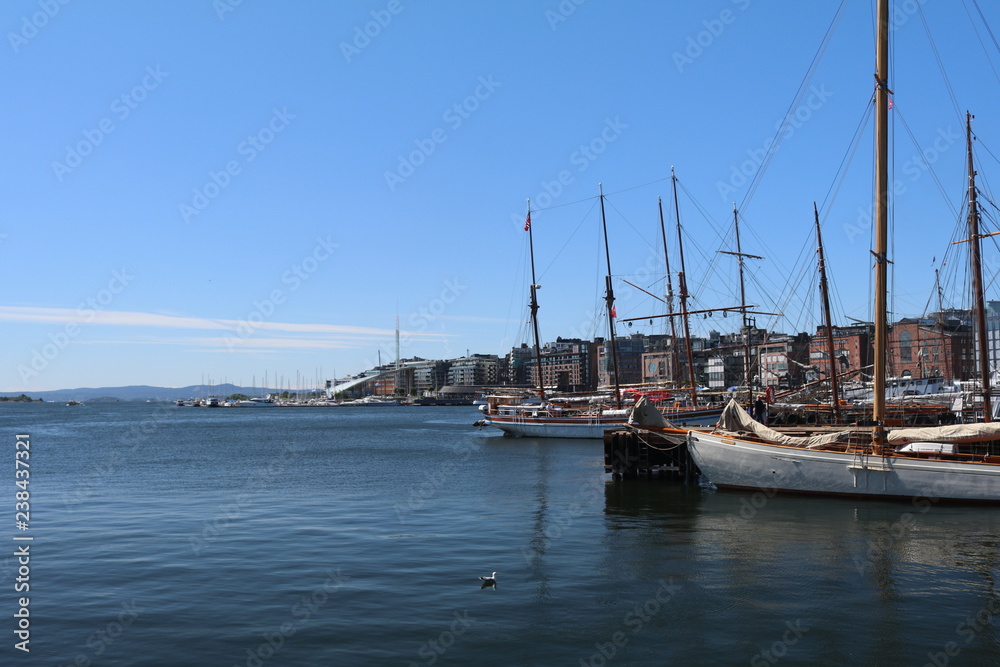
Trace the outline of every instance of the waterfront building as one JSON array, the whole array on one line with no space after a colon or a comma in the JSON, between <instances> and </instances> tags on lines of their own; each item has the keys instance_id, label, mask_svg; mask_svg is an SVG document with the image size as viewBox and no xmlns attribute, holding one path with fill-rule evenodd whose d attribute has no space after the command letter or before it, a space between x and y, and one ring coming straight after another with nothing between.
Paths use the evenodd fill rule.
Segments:
<instances>
[{"instance_id":1,"label":"waterfront building","mask_svg":"<svg viewBox=\"0 0 1000 667\"><path fill-rule=\"evenodd\" d=\"M936 312L925 318L904 318L890 326L888 350L889 372L893 376L918 378L942 376L948 382L958 379L963 380L972 379L977 376L978 347L972 334L972 327L960 319L944 319ZM995 339L991 335L988 319L987 339L992 353ZM990 302L998 306L1000 302Z\"/></svg>"},{"instance_id":2,"label":"waterfront building","mask_svg":"<svg viewBox=\"0 0 1000 667\"><path fill-rule=\"evenodd\" d=\"M758 346L758 357L760 362L759 385L784 390L799 386L805 382L805 372L809 365L810 343L811 337L807 332L793 335L781 334L773 334L763 343Z\"/></svg>"},{"instance_id":3,"label":"waterfront building","mask_svg":"<svg viewBox=\"0 0 1000 667\"><path fill-rule=\"evenodd\" d=\"M451 360L448 372L448 385L496 385L498 380L499 359L497 355L479 354L473 354L469 356Z\"/></svg>"},{"instance_id":4,"label":"waterfront building","mask_svg":"<svg viewBox=\"0 0 1000 667\"><path fill-rule=\"evenodd\" d=\"M627 337L616 338L618 381L619 385L638 384L643 382L643 370L644 338L643 334L634 334ZM600 343L598 350L598 381L601 386L614 386L613 368L610 357L611 349L610 344L602 339L598 339Z\"/></svg>"},{"instance_id":5,"label":"waterfront building","mask_svg":"<svg viewBox=\"0 0 1000 667\"><path fill-rule=\"evenodd\" d=\"M547 390L568 391L593 391L597 385L597 358L596 351L598 343L579 339L569 339L557 338L556 342L543 345L541 354L542 384ZM527 361L526 372L528 383L532 386L538 386L538 363L532 358Z\"/></svg>"},{"instance_id":6,"label":"waterfront building","mask_svg":"<svg viewBox=\"0 0 1000 667\"><path fill-rule=\"evenodd\" d=\"M809 344L809 364L814 372L805 376L806 382L830 377L831 372L844 373L854 370L862 370L865 374L870 375L873 355L873 325L865 323L846 327L832 327L834 358L832 365L829 357L826 326L818 326Z\"/></svg>"}]
</instances>

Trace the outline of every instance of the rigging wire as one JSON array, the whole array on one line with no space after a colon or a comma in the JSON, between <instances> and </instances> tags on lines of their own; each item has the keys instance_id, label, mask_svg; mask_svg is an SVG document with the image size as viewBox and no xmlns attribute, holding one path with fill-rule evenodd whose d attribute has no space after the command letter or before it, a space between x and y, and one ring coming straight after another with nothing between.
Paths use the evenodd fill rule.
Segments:
<instances>
[{"instance_id":1,"label":"rigging wire","mask_svg":"<svg viewBox=\"0 0 1000 667\"><path fill-rule=\"evenodd\" d=\"M961 121L962 115L955 95L954 90L948 77L942 60L921 7L920 3L915 3L917 8L917 12L920 18L932 52L934 56L957 118Z\"/></svg>"},{"instance_id":2,"label":"rigging wire","mask_svg":"<svg viewBox=\"0 0 1000 667\"><path fill-rule=\"evenodd\" d=\"M968 16L981 46L993 72L998 81L1000 81L1000 75L997 70L979 33L979 31L971 14L968 9L968 7L963 1L963 6ZM995 47L1000 51L1000 46L978 4L977 0L972 0L987 32L992 40Z\"/></svg>"},{"instance_id":3,"label":"rigging wire","mask_svg":"<svg viewBox=\"0 0 1000 667\"><path fill-rule=\"evenodd\" d=\"M561 255L571 241L580 229L583 223L591 214L598 202L594 200L590 208L581 218L573 232L568 236L560 249L552 258L543 270L539 273L538 277L539 281L545 276L547 272ZM538 210L549 210L547 209L535 209ZM586 199L579 201L587 201Z\"/></svg>"},{"instance_id":4,"label":"rigging wire","mask_svg":"<svg viewBox=\"0 0 1000 667\"><path fill-rule=\"evenodd\" d=\"M808 91L809 86L822 58L843 15L847 4L847 0L842 1L819 47L810 64L796 93L788 107L772 142L769 147L766 155L754 174L747 191L738 207L739 210L746 210L766 171L778 149L790 123L802 100Z\"/></svg>"}]
</instances>

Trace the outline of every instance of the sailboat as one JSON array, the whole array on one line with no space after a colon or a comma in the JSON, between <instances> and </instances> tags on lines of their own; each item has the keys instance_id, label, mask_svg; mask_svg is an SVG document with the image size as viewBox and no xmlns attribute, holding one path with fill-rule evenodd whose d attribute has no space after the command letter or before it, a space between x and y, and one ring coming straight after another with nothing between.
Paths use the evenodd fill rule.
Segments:
<instances>
[{"instance_id":1,"label":"sailboat","mask_svg":"<svg viewBox=\"0 0 1000 667\"><path fill-rule=\"evenodd\" d=\"M557 397L546 396L537 315L538 310L537 285L534 266L533 239L529 201L525 229L529 234L529 249L531 257L532 284L530 290L530 312L534 337L536 374L538 380L537 397L527 402L524 396L514 394L486 396L486 403L479 408L484 418L476 424L495 426L511 436L602 439L606 430L624 427L631 412L631 406L625 406L619 380L614 322L616 315L604 203L604 193L600 189L601 216L607 263L605 303L609 328L607 344L610 376L614 382L614 395L590 395L578 397L561 396ZM686 422L701 424L714 422L718 415L718 410L707 417L694 411L682 411L671 412L670 417L679 423Z\"/></svg>"},{"instance_id":2,"label":"sailboat","mask_svg":"<svg viewBox=\"0 0 1000 667\"><path fill-rule=\"evenodd\" d=\"M987 423L887 430L885 426L886 403L888 218L888 76L889 0L879 0L876 86L875 289L875 357L872 426L870 430L848 430L811 437L788 436L754 421L735 401L726 406L717 428L710 432L677 429L666 425L637 427L684 438L692 458L704 475L717 487L869 498L888 498L979 503L1000 503L1000 456L989 454L990 443L1000 440L1000 423L990 422L990 410L984 410ZM970 247L978 247L979 241L971 147L971 115L966 122L969 141ZM982 376L986 408L989 400L988 373ZM982 303L981 281L976 280L977 302ZM979 259L975 250L972 254L975 273Z\"/></svg>"}]
</instances>

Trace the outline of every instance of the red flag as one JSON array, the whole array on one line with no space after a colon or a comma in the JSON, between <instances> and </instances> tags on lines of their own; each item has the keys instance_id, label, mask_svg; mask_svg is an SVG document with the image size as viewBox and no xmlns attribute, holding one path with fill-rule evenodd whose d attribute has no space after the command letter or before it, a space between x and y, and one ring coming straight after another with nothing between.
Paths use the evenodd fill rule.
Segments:
<instances>
[{"instance_id":1,"label":"red flag","mask_svg":"<svg viewBox=\"0 0 1000 667\"><path fill-rule=\"evenodd\" d=\"M611 309L611 317L613 318L617 318L616 306L613 305Z\"/></svg>"},{"instance_id":2,"label":"red flag","mask_svg":"<svg viewBox=\"0 0 1000 667\"><path fill-rule=\"evenodd\" d=\"M888 99L888 103L887 108L891 110L892 108L893 110L893 98L890 96Z\"/></svg>"},{"instance_id":3,"label":"red flag","mask_svg":"<svg viewBox=\"0 0 1000 667\"><path fill-rule=\"evenodd\" d=\"M524 228L525 231L529 231L531 224L530 215L530 211L527 215L527 216Z\"/></svg>"}]
</instances>

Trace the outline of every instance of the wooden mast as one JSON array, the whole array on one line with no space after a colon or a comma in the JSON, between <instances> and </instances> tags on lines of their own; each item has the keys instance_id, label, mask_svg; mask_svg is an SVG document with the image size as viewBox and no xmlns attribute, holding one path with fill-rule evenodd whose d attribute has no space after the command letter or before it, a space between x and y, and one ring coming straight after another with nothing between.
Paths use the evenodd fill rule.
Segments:
<instances>
[{"instance_id":1,"label":"wooden mast","mask_svg":"<svg viewBox=\"0 0 1000 667\"><path fill-rule=\"evenodd\" d=\"M618 370L614 320L616 316L614 305L614 299L610 258L605 213L603 189L602 184L599 185L601 213L607 263L606 288L606 302L609 330L609 338L611 354L611 366L614 379L616 403L617 409L622 407L619 377Z\"/></svg>"},{"instance_id":2,"label":"wooden mast","mask_svg":"<svg viewBox=\"0 0 1000 667\"><path fill-rule=\"evenodd\" d=\"M971 120L974 116L967 112L967 125L966 123L969 184L969 207L968 220L974 305L979 353L979 371L982 390L983 412L983 420L987 423L992 421L989 352L987 345L985 306L980 250L980 238L978 209L972 146Z\"/></svg>"},{"instance_id":3,"label":"wooden mast","mask_svg":"<svg viewBox=\"0 0 1000 667\"><path fill-rule=\"evenodd\" d=\"M753 405L753 389L751 385L751 352L750 329L747 314L745 292L744 267L744 257L742 253L738 221L738 212L734 201L733 215L734 219L734 227L739 273L741 316L744 341L744 382L747 389L749 404Z\"/></svg>"},{"instance_id":4,"label":"wooden mast","mask_svg":"<svg viewBox=\"0 0 1000 667\"><path fill-rule=\"evenodd\" d=\"M530 209L530 198L527 202L528 211L525 224L525 228L529 233L529 248L530 254L532 283L530 287L530 310L534 337L538 387L540 399L544 402L545 398L544 382L542 368L540 341L537 314L539 308L537 298L536 291L540 286L536 284L535 265L533 251L533 231L531 226Z\"/></svg>"},{"instance_id":5,"label":"wooden mast","mask_svg":"<svg viewBox=\"0 0 1000 667\"><path fill-rule=\"evenodd\" d=\"M874 323L875 327L873 401L873 449L876 454L882 454L884 437L887 343L888 324L887 316L888 180L888 102L890 91L888 86L889 60L888 42L889 36L889 0L879 0L877 16L878 35L876 49L875 135L876 151L875 196L874 206L875 210L875 294Z\"/></svg>"},{"instance_id":6,"label":"wooden mast","mask_svg":"<svg viewBox=\"0 0 1000 667\"><path fill-rule=\"evenodd\" d=\"M939 270L935 268L935 287L938 298L938 321L940 342L945 368L944 378L948 383L952 383L951 371L949 363L951 340L945 336L944 329L944 323L943 300L942 291L939 280Z\"/></svg>"},{"instance_id":7,"label":"wooden mast","mask_svg":"<svg viewBox=\"0 0 1000 667\"><path fill-rule=\"evenodd\" d=\"M814 211L818 252L819 284L823 306L824 320L826 331L827 352L830 366L831 402L834 423L840 423L839 390L837 377L838 369L836 363L830 307L829 290L821 234L820 221L816 204L814 201Z\"/></svg>"},{"instance_id":8,"label":"wooden mast","mask_svg":"<svg viewBox=\"0 0 1000 667\"><path fill-rule=\"evenodd\" d=\"M671 369L670 376L676 383L676 378L678 371L676 340L676 332L675 319L673 315L673 292L669 258L667 237L665 227L662 203L662 198L658 196L658 206L660 223L664 254L666 273L666 301L668 309L670 329L671 341Z\"/></svg>"},{"instance_id":9,"label":"wooden mast","mask_svg":"<svg viewBox=\"0 0 1000 667\"><path fill-rule=\"evenodd\" d=\"M736 256L738 260L741 306L737 309L741 312L742 322L741 330L743 334L744 347L743 351L744 361L744 383L747 389L749 402L753 403L753 390L751 384L751 334L745 294L744 263L744 258L749 257L756 259L765 259L757 255L742 253L738 221L738 211L734 202L734 227L737 252L719 251L719 253Z\"/></svg>"},{"instance_id":10,"label":"wooden mast","mask_svg":"<svg viewBox=\"0 0 1000 667\"><path fill-rule=\"evenodd\" d=\"M686 275L683 248L683 244L677 192L677 180L672 166L671 174L673 189L673 196L678 238L678 249L681 267L678 276L678 287L680 292L679 296L681 305L682 319L686 348L692 408L696 409L698 405L690 331L687 304L688 294L685 275Z\"/></svg>"}]
</instances>

